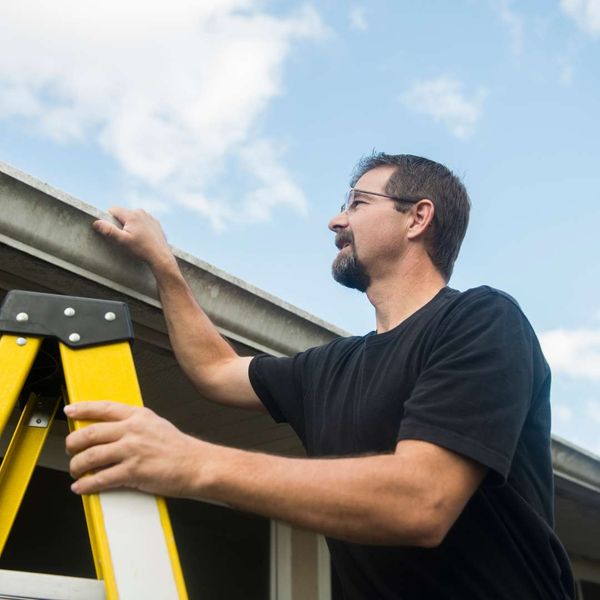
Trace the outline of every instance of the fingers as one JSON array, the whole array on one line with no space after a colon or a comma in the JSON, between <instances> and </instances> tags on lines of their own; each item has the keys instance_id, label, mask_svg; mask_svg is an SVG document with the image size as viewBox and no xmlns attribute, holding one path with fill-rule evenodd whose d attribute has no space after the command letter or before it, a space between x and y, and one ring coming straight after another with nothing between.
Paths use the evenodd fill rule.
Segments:
<instances>
[{"instance_id":1,"label":"fingers","mask_svg":"<svg viewBox=\"0 0 600 600\"><path fill-rule=\"evenodd\" d=\"M136 408L116 403L99 401L100 402L85 402L65 407L65 413L71 418L82 421L100 421L91 424L68 435L65 442L67 454L73 456L70 463L70 470L73 477L78 478L90 471L111 465L122 460L124 456L123 444L118 444L127 431L127 425L125 420L135 412Z\"/></svg>"},{"instance_id":2,"label":"fingers","mask_svg":"<svg viewBox=\"0 0 600 600\"><path fill-rule=\"evenodd\" d=\"M131 467L136 461L132 454L132 441L145 435L139 435L140 430L145 431L148 422L154 422L157 418L153 411L143 407L131 406L109 401L85 401L65 406L64 412L72 419L79 421L93 421L90 424L69 434L66 439L66 452L72 456L70 463L70 474L77 480L72 486L73 491L80 494L93 492L123 486L136 487L136 483L133 479Z\"/></svg>"},{"instance_id":3,"label":"fingers","mask_svg":"<svg viewBox=\"0 0 600 600\"><path fill-rule=\"evenodd\" d=\"M93 473L83 476L71 485L71 490L78 494L88 494L125 486L128 481L128 468L122 464L118 464L102 470L97 473Z\"/></svg>"},{"instance_id":4,"label":"fingers","mask_svg":"<svg viewBox=\"0 0 600 600\"><path fill-rule=\"evenodd\" d=\"M123 462L125 451L122 444L116 443L109 443L111 444L95 445L80 452L71 459L69 469L72 477L77 479L88 473Z\"/></svg>"},{"instance_id":5,"label":"fingers","mask_svg":"<svg viewBox=\"0 0 600 600\"><path fill-rule=\"evenodd\" d=\"M121 228L107 220L101 219L94 221L92 224L93 229L104 236L113 239L118 242L126 243L130 240L130 236L129 232L124 230L126 225L141 214L151 217L142 211L135 211L127 209L123 207L113 206L107 212L116 219L122 226Z\"/></svg>"},{"instance_id":6,"label":"fingers","mask_svg":"<svg viewBox=\"0 0 600 600\"><path fill-rule=\"evenodd\" d=\"M121 229L120 229L115 225L105 220L97 220L92 223L93 229L105 237L113 239L118 242L126 242L128 239L128 234Z\"/></svg>"},{"instance_id":7,"label":"fingers","mask_svg":"<svg viewBox=\"0 0 600 600\"><path fill-rule=\"evenodd\" d=\"M124 233L122 229L108 220L100 219L93 222L92 225L93 229L107 237L112 237L119 240L119 234ZM122 207L114 206L108 209L108 213L123 226L130 218L133 211L127 209Z\"/></svg>"},{"instance_id":8,"label":"fingers","mask_svg":"<svg viewBox=\"0 0 600 600\"><path fill-rule=\"evenodd\" d=\"M122 403L106 401L84 401L73 404L69 404L64 407L64 411L67 416L75 420L100 421L118 421L123 420L134 414L137 410L143 410L142 407L131 406Z\"/></svg>"},{"instance_id":9,"label":"fingers","mask_svg":"<svg viewBox=\"0 0 600 600\"><path fill-rule=\"evenodd\" d=\"M67 436L65 443L66 451L69 456L73 456L92 446L111 443L120 439L127 430L123 422L109 423L103 423L101 422L92 424L73 432Z\"/></svg>"},{"instance_id":10,"label":"fingers","mask_svg":"<svg viewBox=\"0 0 600 600\"><path fill-rule=\"evenodd\" d=\"M120 207L113 207L108 211L123 227L104 219L95 220L92 224L93 229L105 237L113 240L128 250L136 257L148 263L151 268L153 264L160 264L173 256L160 223L144 210L131 210Z\"/></svg>"},{"instance_id":11,"label":"fingers","mask_svg":"<svg viewBox=\"0 0 600 600\"><path fill-rule=\"evenodd\" d=\"M110 443L120 439L127 431L125 420L131 417L138 411L148 410L141 407L136 407L108 401L88 401L64 406L64 413L70 418L77 421L92 421L92 423L69 434L66 439L66 453L72 456L93 445Z\"/></svg>"}]
</instances>

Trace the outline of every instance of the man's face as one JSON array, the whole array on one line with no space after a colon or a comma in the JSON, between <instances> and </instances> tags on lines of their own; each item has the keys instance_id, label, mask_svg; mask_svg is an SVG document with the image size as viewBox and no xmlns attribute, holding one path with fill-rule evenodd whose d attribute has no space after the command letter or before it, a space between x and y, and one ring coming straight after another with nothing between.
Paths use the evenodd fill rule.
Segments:
<instances>
[{"instance_id":1,"label":"man's face","mask_svg":"<svg viewBox=\"0 0 600 600\"><path fill-rule=\"evenodd\" d=\"M356 191L354 201L347 211L341 212L330 221L329 228L336 233L335 242L339 252L332 265L332 274L335 280L345 286L364 292L369 288L373 278L382 275L397 257L403 246L401 233L405 215L395 210L393 200ZM355 189L367 192L386 193L386 185L395 167L382 166L367 172L356 182Z\"/></svg>"}]
</instances>

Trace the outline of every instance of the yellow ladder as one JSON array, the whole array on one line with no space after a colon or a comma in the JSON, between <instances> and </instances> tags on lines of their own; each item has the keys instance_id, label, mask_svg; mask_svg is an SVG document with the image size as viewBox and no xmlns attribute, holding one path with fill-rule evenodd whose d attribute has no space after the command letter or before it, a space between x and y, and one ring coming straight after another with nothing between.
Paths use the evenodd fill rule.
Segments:
<instances>
[{"instance_id":1,"label":"yellow ladder","mask_svg":"<svg viewBox=\"0 0 600 600\"><path fill-rule=\"evenodd\" d=\"M131 322L127 305L119 302L18 291L8 293L0 309L0 436L4 430L18 400L45 337L57 338L65 386L51 397L30 393L0 467L0 551L1 555L57 410L60 404L108 399L134 406L143 406L129 342L133 338ZM124 488L82 497L97 578L103 581L107 600L152 599L186 599L187 595L165 499ZM85 422L68 422L76 430L90 424ZM9 592L2 589L3 578L0 571L0 597Z\"/></svg>"}]
</instances>

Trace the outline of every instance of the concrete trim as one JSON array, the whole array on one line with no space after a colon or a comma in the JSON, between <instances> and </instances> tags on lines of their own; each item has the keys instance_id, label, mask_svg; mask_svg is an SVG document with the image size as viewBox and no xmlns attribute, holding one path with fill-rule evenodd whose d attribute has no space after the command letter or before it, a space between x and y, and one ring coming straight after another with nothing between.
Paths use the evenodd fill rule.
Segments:
<instances>
[{"instance_id":1,"label":"concrete trim","mask_svg":"<svg viewBox=\"0 0 600 600\"><path fill-rule=\"evenodd\" d=\"M553 468L557 489L568 493L573 491L574 487L578 488L576 493L586 496L597 503L600 492L600 458L593 454L558 436L554 435L552 439L552 456Z\"/></svg>"}]
</instances>

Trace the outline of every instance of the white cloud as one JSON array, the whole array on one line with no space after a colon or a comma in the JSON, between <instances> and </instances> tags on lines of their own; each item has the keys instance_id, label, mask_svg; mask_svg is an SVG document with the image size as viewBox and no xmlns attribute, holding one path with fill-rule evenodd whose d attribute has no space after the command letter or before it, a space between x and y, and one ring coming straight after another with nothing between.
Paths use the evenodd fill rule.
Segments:
<instances>
[{"instance_id":1,"label":"white cloud","mask_svg":"<svg viewBox=\"0 0 600 600\"><path fill-rule=\"evenodd\" d=\"M169 3L156 0L94 0L89 2L24 0L3 6L0 27L0 119L19 118L47 138L63 143L92 140L119 163L131 183L130 198L149 198L147 204L160 208L165 199L201 212L218 228L240 215L240 208L259 198L260 207L244 210L247 218L266 219L274 207L284 204L303 212L307 204L301 190L281 162L275 141L262 139L257 125L272 99L282 92L282 65L299 39L323 37L325 30L316 11L307 7L292 16L277 17L266 14L262 0L174 0ZM248 184L248 196L235 202L211 193L233 166L241 169ZM266 173L278 175L275 187L265 182ZM268 164L257 165L259 154ZM253 162L248 155L254 150L258 153ZM278 192L277 197L264 198L270 192Z\"/></svg>"},{"instance_id":2,"label":"white cloud","mask_svg":"<svg viewBox=\"0 0 600 600\"><path fill-rule=\"evenodd\" d=\"M494 0L492 6L495 11L508 30L511 42L511 51L516 56L521 55L523 50L524 28L524 18L512 8L512 4L510 0Z\"/></svg>"},{"instance_id":3,"label":"white cloud","mask_svg":"<svg viewBox=\"0 0 600 600\"><path fill-rule=\"evenodd\" d=\"M362 31L366 31L368 28L368 23L366 17L366 13L364 7L355 7L351 9L349 16L351 28L357 30Z\"/></svg>"},{"instance_id":4,"label":"white cloud","mask_svg":"<svg viewBox=\"0 0 600 600\"><path fill-rule=\"evenodd\" d=\"M301 214L305 214L307 207L305 200L298 187L285 172L277 159L278 152L273 143L267 140L259 140L240 149L240 158L247 171L252 172L262 184L245 197L243 215L254 221L262 221L267 219L273 206L280 205L288 205Z\"/></svg>"},{"instance_id":5,"label":"white cloud","mask_svg":"<svg viewBox=\"0 0 600 600\"><path fill-rule=\"evenodd\" d=\"M561 0L560 4L563 11L566 15L573 19L580 29L593 36L600 35L600 0Z\"/></svg>"},{"instance_id":6,"label":"white cloud","mask_svg":"<svg viewBox=\"0 0 600 600\"><path fill-rule=\"evenodd\" d=\"M573 378L594 381L600 381L600 330L588 330L584 329L574 330L557 329L540 334L540 341L545 355L552 369L556 373L567 375Z\"/></svg>"},{"instance_id":7,"label":"white cloud","mask_svg":"<svg viewBox=\"0 0 600 600\"><path fill-rule=\"evenodd\" d=\"M437 122L441 122L449 128L453 135L464 140L471 135L482 114L483 101L488 92L481 87L468 98L463 92L461 82L455 78L447 75L443 75L435 79L415 82L410 89L401 96L401 100L405 106L417 112L429 115Z\"/></svg>"}]
</instances>

